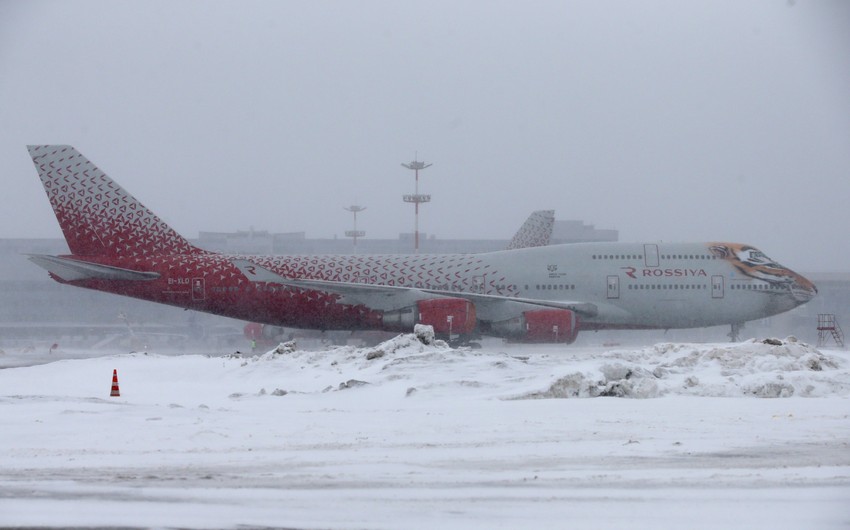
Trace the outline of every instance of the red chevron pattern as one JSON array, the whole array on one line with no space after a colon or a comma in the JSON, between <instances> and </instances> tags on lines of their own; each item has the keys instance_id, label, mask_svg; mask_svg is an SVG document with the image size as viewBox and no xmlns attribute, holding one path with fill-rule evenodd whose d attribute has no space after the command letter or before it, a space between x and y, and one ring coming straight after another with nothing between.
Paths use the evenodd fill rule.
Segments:
<instances>
[{"instance_id":1,"label":"red chevron pattern","mask_svg":"<svg viewBox=\"0 0 850 530\"><path fill-rule=\"evenodd\" d=\"M201 252L173 230L164 222L112 180L71 146L28 146L29 151L72 253L81 256L102 255L125 256L145 256L158 253L171 252L191 254Z\"/></svg>"}]
</instances>

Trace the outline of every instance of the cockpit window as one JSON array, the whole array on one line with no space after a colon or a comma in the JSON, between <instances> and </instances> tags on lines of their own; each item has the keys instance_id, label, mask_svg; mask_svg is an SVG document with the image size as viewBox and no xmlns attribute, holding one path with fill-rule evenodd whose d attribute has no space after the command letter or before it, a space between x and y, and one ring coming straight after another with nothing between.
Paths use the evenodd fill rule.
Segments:
<instances>
[{"instance_id":1,"label":"cockpit window","mask_svg":"<svg viewBox=\"0 0 850 530\"><path fill-rule=\"evenodd\" d=\"M743 247L739 255L741 261L756 266L763 266L776 269L784 269L784 267L771 259L760 250L750 247Z\"/></svg>"}]
</instances>

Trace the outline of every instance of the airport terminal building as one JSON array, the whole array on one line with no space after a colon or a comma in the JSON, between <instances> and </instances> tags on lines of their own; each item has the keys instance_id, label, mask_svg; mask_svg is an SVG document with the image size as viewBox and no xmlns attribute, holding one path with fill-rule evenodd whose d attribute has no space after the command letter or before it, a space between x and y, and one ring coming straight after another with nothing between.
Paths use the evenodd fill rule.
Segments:
<instances>
[{"instance_id":1,"label":"airport terminal building","mask_svg":"<svg viewBox=\"0 0 850 530\"><path fill-rule=\"evenodd\" d=\"M414 233L400 233L397 239L379 239L359 238L355 249L351 238L329 238L325 239L307 238L305 232L271 233L267 231L248 230L233 232L200 232L198 240L193 242L202 248L218 252L229 253L280 255L327 254L399 254L412 253L414 248ZM420 233L420 252L430 254L456 254L479 253L503 250L507 247L509 239L442 239L428 234ZM618 242L618 230L601 229L577 220L556 220L553 225L551 244L589 242Z\"/></svg>"}]
</instances>

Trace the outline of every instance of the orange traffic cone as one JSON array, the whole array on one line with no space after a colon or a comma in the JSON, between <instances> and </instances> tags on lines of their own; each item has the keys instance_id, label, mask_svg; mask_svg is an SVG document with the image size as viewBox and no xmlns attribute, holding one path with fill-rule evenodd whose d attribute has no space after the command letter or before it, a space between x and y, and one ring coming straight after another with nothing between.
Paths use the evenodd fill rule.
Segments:
<instances>
[{"instance_id":1,"label":"orange traffic cone","mask_svg":"<svg viewBox=\"0 0 850 530\"><path fill-rule=\"evenodd\" d=\"M113 372L112 385L110 397L120 397L120 395L117 374L117 368Z\"/></svg>"}]
</instances>

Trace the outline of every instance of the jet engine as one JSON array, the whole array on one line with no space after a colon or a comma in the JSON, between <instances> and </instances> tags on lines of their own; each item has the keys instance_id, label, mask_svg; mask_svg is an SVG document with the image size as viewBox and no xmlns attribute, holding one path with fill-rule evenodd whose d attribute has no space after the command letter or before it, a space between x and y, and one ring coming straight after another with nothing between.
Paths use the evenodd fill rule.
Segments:
<instances>
[{"instance_id":1,"label":"jet engine","mask_svg":"<svg viewBox=\"0 0 850 530\"><path fill-rule=\"evenodd\" d=\"M474 304L467 300L459 298L432 298L434 299L418 300L414 305L396 310L384 312L382 316L382 325L384 330L391 331L411 331L415 324L424 324L433 326L436 335L464 335L469 334L476 328L476 313Z\"/></svg>"},{"instance_id":2,"label":"jet engine","mask_svg":"<svg viewBox=\"0 0 850 530\"><path fill-rule=\"evenodd\" d=\"M243 329L244 336L250 340L270 342L278 342L285 340L285 336L287 329L283 327L257 323L247 323Z\"/></svg>"},{"instance_id":3,"label":"jet engine","mask_svg":"<svg viewBox=\"0 0 850 530\"><path fill-rule=\"evenodd\" d=\"M491 325L491 332L495 335L501 336L517 342L540 343L573 343L578 335L578 322L576 314L572 310L560 309L541 309L523 312L520 316L500 322L496 322Z\"/></svg>"}]
</instances>

